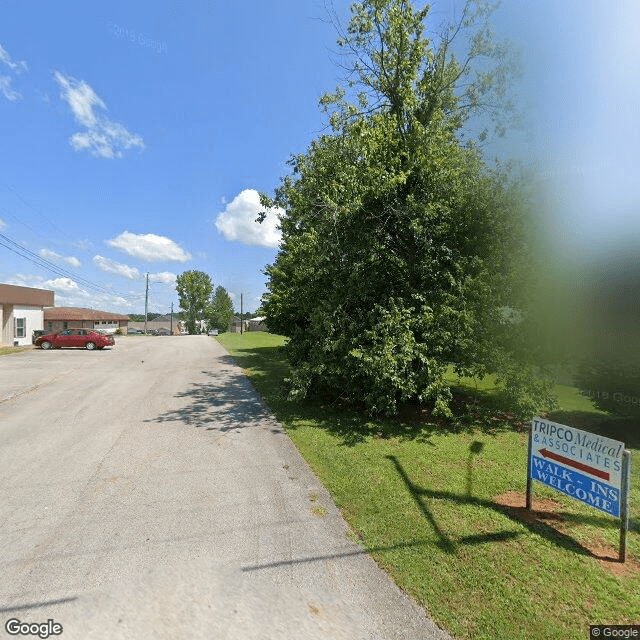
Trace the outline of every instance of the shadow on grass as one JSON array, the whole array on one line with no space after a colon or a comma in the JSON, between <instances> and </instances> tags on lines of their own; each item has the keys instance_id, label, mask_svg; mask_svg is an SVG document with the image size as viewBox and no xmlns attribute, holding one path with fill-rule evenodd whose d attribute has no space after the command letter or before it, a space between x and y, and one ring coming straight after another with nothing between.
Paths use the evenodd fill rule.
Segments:
<instances>
[{"instance_id":1,"label":"shadow on grass","mask_svg":"<svg viewBox=\"0 0 640 640\"><path fill-rule=\"evenodd\" d=\"M318 426L340 439L343 446L354 446L372 437L411 440L430 444L431 435L481 431L489 435L494 435L501 431L520 428L510 422L508 415L496 418L494 407L495 401L490 392L480 391L472 396L455 388L452 406L455 416L453 420L434 417L427 409L408 403L401 406L397 415L390 418L382 417L368 418L359 401L345 397L326 397L297 401L286 400L287 390L284 381L289 371L285 349L280 346L234 348L234 356L222 356L223 361L236 364L251 375L251 381L273 409L277 411L279 419L287 422L290 428L295 429L297 425L311 420Z\"/></svg>"},{"instance_id":2,"label":"shadow on grass","mask_svg":"<svg viewBox=\"0 0 640 640\"><path fill-rule=\"evenodd\" d=\"M601 525L618 528L618 524L609 519L562 513L554 513L543 511L529 511L524 508L506 506L490 500L478 498L468 494L458 494L447 491L436 491L422 488L414 483L396 457L388 454L386 458L395 466L397 472L417 506L431 525L439 539L438 546L448 553L456 554L458 545L474 545L513 539L519 536L519 532L507 531L462 537L455 541L442 530L429 508L427 500L432 499L446 500L457 504L478 506L493 510L526 527L531 532L544 537L561 547L572 552L602 560L612 560L612 558L595 553L565 533L546 523L547 520L565 522L569 521L582 524L592 524L596 522Z\"/></svg>"},{"instance_id":3,"label":"shadow on grass","mask_svg":"<svg viewBox=\"0 0 640 640\"><path fill-rule=\"evenodd\" d=\"M372 437L414 440L431 444L430 437L436 433L441 435L480 432L490 436L507 431L524 432L529 425L520 423L510 414L500 410L500 396L495 389L472 389L458 385L452 385L453 400L451 404L454 418L450 420L432 416L429 410L413 404L404 404L393 418L367 418L362 407L353 399L332 397L294 402L285 400L287 392L284 382L289 370L284 347L279 346L237 348L235 357L221 356L225 361L232 362L249 372L256 387L279 414L281 419L291 423L293 429L297 423L312 420L332 434L340 438L344 446L354 446ZM550 419L624 442L629 448L640 449L640 425L637 419L620 417L585 411L556 411L549 414Z\"/></svg>"}]
</instances>

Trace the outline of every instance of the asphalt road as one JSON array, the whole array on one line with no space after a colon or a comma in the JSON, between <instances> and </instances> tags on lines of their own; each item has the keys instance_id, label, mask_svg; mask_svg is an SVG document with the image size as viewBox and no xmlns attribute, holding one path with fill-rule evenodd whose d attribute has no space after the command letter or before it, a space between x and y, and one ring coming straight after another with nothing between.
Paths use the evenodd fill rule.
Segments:
<instances>
[{"instance_id":1,"label":"asphalt road","mask_svg":"<svg viewBox=\"0 0 640 640\"><path fill-rule=\"evenodd\" d=\"M0 617L2 637L12 637L4 627L8 620L62 625L62 640L208 639L449 639L407 595L400 591L364 552L347 538L347 526L333 502L235 363L214 339L202 336L120 338L114 348L91 352L80 350L32 351L0 357ZM311 508L319 505L327 508L326 516L314 515Z\"/></svg>"}]
</instances>

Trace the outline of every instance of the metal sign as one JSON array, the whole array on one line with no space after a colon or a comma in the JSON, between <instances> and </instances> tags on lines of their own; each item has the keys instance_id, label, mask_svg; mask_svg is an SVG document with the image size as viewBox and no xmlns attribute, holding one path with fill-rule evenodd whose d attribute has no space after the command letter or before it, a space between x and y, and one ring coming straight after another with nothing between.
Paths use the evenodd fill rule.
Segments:
<instances>
[{"instance_id":1,"label":"metal sign","mask_svg":"<svg viewBox=\"0 0 640 640\"><path fill-rule=\"evenodd\" d=\"M529 466L531 478L540 482L615 517L620 517L621 491L621 480L624 446L621 442L536 417L532 420L531 447Z\"/></svg>"},{"instance_id":2,"label":"metal sign","mask_svg":"<svg viewBox=\"0 0 640 640\"><path fill-rule=\"evenodd\" d=\"M630 484L630 452L625 451L624 443L544 419L535 416L532 421L529 442L526 505L527 509L531 509L532 499L532 480L536 480L552 488L621 520L620 549L620 561L624 562L626 558L626 535L628 528Z\"/></svg>"}]
</instances>

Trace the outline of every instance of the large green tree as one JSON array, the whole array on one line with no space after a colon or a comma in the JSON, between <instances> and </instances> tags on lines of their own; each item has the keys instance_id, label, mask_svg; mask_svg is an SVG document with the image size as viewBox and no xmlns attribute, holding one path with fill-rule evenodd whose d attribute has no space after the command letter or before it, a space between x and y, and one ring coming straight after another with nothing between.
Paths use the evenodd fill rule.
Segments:
<instances>
[{"instance_id":1,"label":"large green tree","mask_svg":"<svg viewBox=\"0 0 640 640\"><path fill-rule=\"evenodd\" d=\"M316 139L305 153L292 158L293 175L285 177L274 198L262 197L264 207L280 206L287 211L281 222L283 240L275 262L266 269L269 279L265 303L270 330L290 337L287 348L292 367L291 392L294 397L320 392L361 398L370 412L394 413L399 401L431 402L436 413L450 415L451 393L444 374L450 364L463 375L500 370L516 406L525 411L540 401L546 388L533 383L534 362L523 362L522 317L508 313L521 302L517 264L522 264L526 243L521 230L523 213L521 187L503 171L487 167L474 144L461 144L463 127L469 115L483 109L492 116L498 114L497 106L506 95L505 82L512 70L503 48L493 42L486 27L480 26L469 40L469 53L460 63L449 53L454 35L471 28L482 12L467 7L457 28L445 30L437 49L424 35L428 6L416 12L408 0L372 0L353 4L351 22L338 43L352 56L350 87L322 97L321 103L329 113L333 131ZM357 102L348 102L357 89ZM481 70L473 62L483 58Z\"/></svg>"},{"instance_id":2,"label":"large green tree","mask_svg":"<svg viewBox=\"0 0 640 640\"><path fill-rule=\"evenodd\" d=\"M232 301L226 289L219 285L216 289L210 304L207 306L207 320L210 329L217 329L221 331L228 331L232 323L234 313Z\"/></svg>"},{"instance_id":3,"label":"large green tree","mask_svg":"<svg viewBox=\"0 0 640 640\"><path fill-rule=\"evenodd\" d=\"M192 270L194 271L187 271L177 276L176 283L176 290L178 294L180 307L184 312L185 321L189 334L200 333L197 329L197 322L205 318L207 305L209 304L210 297L213 290L213 284L209 275L205 272Z\"/></svg>"}]
</instances>

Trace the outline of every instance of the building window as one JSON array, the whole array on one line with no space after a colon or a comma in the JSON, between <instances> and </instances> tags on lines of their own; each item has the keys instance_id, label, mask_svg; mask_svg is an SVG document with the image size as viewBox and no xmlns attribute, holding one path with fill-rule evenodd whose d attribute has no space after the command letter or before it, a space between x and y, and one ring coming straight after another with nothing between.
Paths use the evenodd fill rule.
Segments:
<instances>
[{"instance_id":1,"label":"building window","mask_svg":"<svg viewBox=\"0 0 640 640\"><path fill-rule=\"evenodd\" d=\"M51 321L47 321L47 330L52 331L53 329L53 322Z\"/></svg>"},{"instance_id":2,"label":"building window","mask_svg":"<svg viewBox=\"0 0 640 640\"><path fill-rule=\"evenodd\" d=\"M15 318L15 338L26 338L26 318Z\"/></svg>"},{"instance_id":3,"label":"building window","mask_svg":"<svg viewBox=\"0 0 640 640\"><path fill-rule=\"evenodd\" d=\"M68 327L68 323L69 322L65 321L63 323L63 329L67 329Z\"/></svg>"}]
</instances>

